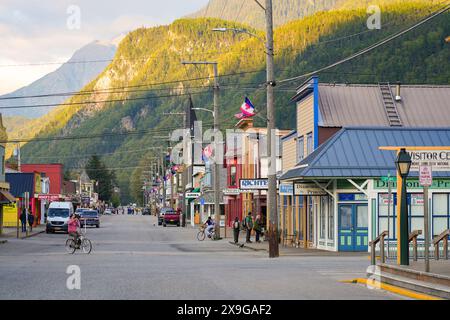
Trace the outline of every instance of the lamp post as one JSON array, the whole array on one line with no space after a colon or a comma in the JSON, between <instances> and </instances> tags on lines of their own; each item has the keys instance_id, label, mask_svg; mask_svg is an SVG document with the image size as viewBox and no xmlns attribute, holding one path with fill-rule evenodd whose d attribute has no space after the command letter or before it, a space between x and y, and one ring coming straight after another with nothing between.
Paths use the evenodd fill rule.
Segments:
<instances>
[{"instance_id":1,"label":"lamp post","mask_svg":"<svg viewBox=\"0 0 450 320\"><path fill-rule=\"evenodd\" d=\"M403 147L399 152L395 164L396 162L397 173L399 177L398 182L397 199L400 199L400 205L397 205L398 209L397 214L398 215L397 220L398 237L397 242L397 260L399 265L409 265L408 221L407 191L406 180L409 173L412 161L410 156Z\"/></svg>"}]
</instances>

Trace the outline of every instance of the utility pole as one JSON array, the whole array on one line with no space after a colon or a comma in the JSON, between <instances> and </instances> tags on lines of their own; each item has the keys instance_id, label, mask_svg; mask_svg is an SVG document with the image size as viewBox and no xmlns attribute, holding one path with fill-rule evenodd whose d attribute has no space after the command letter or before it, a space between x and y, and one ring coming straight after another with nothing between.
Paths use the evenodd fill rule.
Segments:
<instances>
[{"instance_id":1,"label":"utility pole","mask_svg":"<svg viewBox=\"0 0 450 320\"><path fill-rule=\"evenodd\" d=\"M269 257L273 258L279 256L278 231L277 193L276 184L276 144L275 121L274 98L275 75L274 72L274 52L273 29L273 23L272 0L266 0L265 12L266 16L266 33L267 43L266 47L267 61L267 117L267 147L269 159L268 188L268 192L267 201L270 219L269 222Z\"/></svg>"},{"instance_id":2,"label":"utility pole","mask_svg":"<svg viewBox=\"0 0 450 320\"><path fill-rule=\"evenodd\" d=\"M215 229L216 239L220 239L220 223L221 219L220 208L220 180L219 172L220 166L218 162L218 155L223 153L220 153L218 151L219 144L217 142L217 138L219 130L220 130L219 125L219 85L218 62L199 61L201 62L188 62L186 61L181 64L206 65L212 65L214 73L214 108L213 112L214 118L214 148L215 152L214 173L213 180L214 178L214 206L215 220L216 224Z\"/></svg>"}]
</instances>

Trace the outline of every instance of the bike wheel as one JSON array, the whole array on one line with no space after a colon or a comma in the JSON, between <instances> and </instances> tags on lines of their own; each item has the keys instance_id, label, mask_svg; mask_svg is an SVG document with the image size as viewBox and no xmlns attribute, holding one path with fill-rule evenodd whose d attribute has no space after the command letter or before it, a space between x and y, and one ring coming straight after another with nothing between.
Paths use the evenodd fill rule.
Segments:
<instances>
[{"instance_id":1,"label":"bike wheel","mask_svg":"<svg viewBox=\"0 0 450 320\"><path fill-rule=\"evenodd\" d=\"M89 254L90 253L92 249L92 245L90 240L88 239L83 239L81 244L81 248L85 254Z\"/></svg>"},{"instance_id":2,"label":"bike wheel","mask_svg":"<svg viewBox=\"0 0 450 320\"><path fill-rule=\"evenodd\" d=\"M66 242L65 247L67 252L71 254L73 254L76 250L76 245L74 240L72 239L67 239Z\"/></svg>"},{"instance_id":3,"label":"bike wheel","mask_svg":"<svg viewBox=\"0 0 450 320\"><path fill-rule=\"evenodd\" d=\"M205 232L201 231L199 231L197 235L197 239L200 241L203 241L205 238L206 237Z\"/></svg>"}]
</instances>

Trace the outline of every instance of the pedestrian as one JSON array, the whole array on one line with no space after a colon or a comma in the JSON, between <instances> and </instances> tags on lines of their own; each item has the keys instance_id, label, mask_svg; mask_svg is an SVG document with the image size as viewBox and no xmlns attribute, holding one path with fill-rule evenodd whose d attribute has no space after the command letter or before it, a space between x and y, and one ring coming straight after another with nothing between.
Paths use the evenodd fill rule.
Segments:
<instances>
[{"instance_id":1,"label":"pedestrian","mask_svg":"<svg viewBox=\"0 0 450 320\"><path fill-rule=\"evenodd\" d=\"M239 219L240 218L236 217L233 224L233 225L234 243L237 244L239 239L240 225Z\"/></svg>"},{"instance_id":2,"label":"pedestrian","mask_svg":"<svg viewBox=\"0 0 450 320\"><path fill-rule=\"evenodd\" d=\"M22 211L20 215L21 226L22 228L22 232L26 232L27 217L26 216L26 209L24 208L22 208Z\"/></svg>"},{"instance_id":3,"label":"pedestrian","mask_svg":"<svg viewBox=\"0 0 450 320\"><path fill-rule=\"evenodd\" d=\"M253 228L253 219L252 214L250 211L245 219L244 218L246 233L246 243L252 243L251 239L251 232Z\"/></svg>"},{"instance_id":4,"label":"pedestrian","mask_svg":"<svg viewBox=\"0 0 450 320\"><path fill-rule=\"evenodd\" d=\"M34 215L30 212L28 215L28 222L30 227L30 231L32 232L34 221Z\"/></svg>"},{"instance_id":5,"label":"pedestrian","mask_svg":"<svg viewBox=\"0 0 450 320\"><path fill-rule=\"evenodd\" d=\"M260 215L257 215L255 219L254 225L253 229L255 230L255 242L259 243L261 242L260 239L259 241L262 230L262 224Z\"/></svg>"}]
</instances>

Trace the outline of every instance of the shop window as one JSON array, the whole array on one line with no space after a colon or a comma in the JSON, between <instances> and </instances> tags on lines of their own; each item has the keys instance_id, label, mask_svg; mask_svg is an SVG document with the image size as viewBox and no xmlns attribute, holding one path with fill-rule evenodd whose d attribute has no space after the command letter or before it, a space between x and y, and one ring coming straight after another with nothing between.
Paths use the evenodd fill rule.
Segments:
<instances>
[{"instance_id":1,"label":"shop window","mask_svg":"<svg viewBox=\"0 0 450 320\"><path fill-rule=\"evenodd\" d=\"M433 221L432 222L432 232L433 236L437 236L445 230L450 228L450 203L449 194L433 194L432 217Z\"/></svg>"},{"instance_id":2,"label":"shop window","mask_svg":"<svg viewBox=\"0 0 450 320\"><path fill-rule=\"evenodd\" d=\"M230 186L236 186L237 183L236 178L236 173L237 171L236 166L231 166L230 169Z\"/></svg>"},{"instance_id":3,"label":"shop window","mask_svg":"<svg viewBox=\"0 0 450 320\"><path fill-rule=\"evenodd\" d=\"M334 240L334 205L333 198L329 197L328 196L329 201L328 220L328 239L330 240Z\"/></svg>"},{"instance_id":4,"label":"shop window","mask_svg":"<svg viewBox=\"0 0 450 320\"><path fill-rule=\"evenodd\" d=\"M321 239L325 239L326 229L326 219L328 208L328 197L321 197L321 201L320 220L320 237Z\"/></svg>"}]
</instances>

